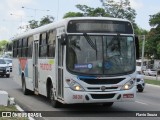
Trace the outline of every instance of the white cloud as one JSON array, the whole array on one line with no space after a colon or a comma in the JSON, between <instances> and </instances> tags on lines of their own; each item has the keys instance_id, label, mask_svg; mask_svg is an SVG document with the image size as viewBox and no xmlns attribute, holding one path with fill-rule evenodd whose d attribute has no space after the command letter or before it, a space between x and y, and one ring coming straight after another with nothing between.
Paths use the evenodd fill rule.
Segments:
<instances>
[{"instance_id":1,"label":"white cloud","mask_svg":"<svg viewBox=\"0 0 160 120\"><path fill-rule=\"evenodd\" d=\"M4 3L7 9L6 13L7 17L11 17L10 18L15 20L16 18L16 20L20 19L20 18L25 16L25 12L22 8L23 5L26 5L32 3L32 0L6 0L5 3ZM9 14L14 14L12 16Z\"/></svg>"},{"instance_id":2,"label":"white cloud","mask_svg":"<svg viewBox=\"0 0 160 120\"><path fill-rule=\"evenodd\" d=\"M0 40L4 39L6 37L3 37L9 34L9 30L5 27L1 26L3 27L0 27L0 34L1 32Z\"/></svg>"},{"instance_id":3,"label":"white cloud","mask_svg":"<svg viewBox=\"0 0 160 120\"><path fill-rule=\"evenodd\" d=\"M0 33L8 32L8 29L5 27L0 27Z\"/></svg>"},{"instance_id":4,"label":"white cloud","mask_svg":"<svg viewBox=\"0 0 160 120\"><path fill-rule=\"evenodd\" d=\"M135 9L142 9L144 7L143 3L139 0L130 0L130 2L131 6Z\"/></svg>"},{"instance_id":5,"label":"white cloud","mask_svg":"<svg viewBox=\"0 0 160 120\"><path fill-rule=\"evenodd\" d=\"M19 26L25 19L25 16L27 16L27 14L25 10L21 8L23 7L21 6L27 6L34 3L34 1L32 0L1 0L0 6L0 10L1 22L4 18L5 22L5 23L0 22L0 39L10 38L9 37L10 35L11 37L14 32L14 34L19 30L16 30ZM10 15L11 13L15 15ZM6 26L4 27L1 26Z\"/></svg>"}]
</instances>

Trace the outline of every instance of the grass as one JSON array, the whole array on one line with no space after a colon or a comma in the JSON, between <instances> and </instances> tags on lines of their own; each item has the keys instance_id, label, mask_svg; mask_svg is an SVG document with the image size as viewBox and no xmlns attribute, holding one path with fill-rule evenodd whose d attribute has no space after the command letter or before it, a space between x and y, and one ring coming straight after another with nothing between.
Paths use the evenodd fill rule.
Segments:
<instances>
[{"instance_id":1,"label":"grass","mask_svg":"<svg viewBox=\"0 0 160 120\"><path fill-rule=\"evenodd\" d=\"M145 79L145 83L156 85L160 86L160 80L149 80Z\"/></svg>"},{"instance_id":2,"label":"grass","mask_svg":"<svg viewBox=\"0 0 160 120\"><path fill-rule=\"evenodd\" d=\"M17 111L16 107L14 106L0 106L0 111Z\"/></svg>"},{"instance_id":3,"label":"grass","mask_svg":"<svg viewBox=\"0 0 160 120\"><path fill-rule=\"evenodd\" d=\"M0 114L2 114L1 112L10 111L8 112L13 111L18 111L14 105L10 106L0 106L0 110ZM0 117L0 120L28 120L28 118L25 118L21 117L23 118L17 117ZM1 116L2 115L0 115L0 116Z\"/></svg>"}]
</instances>

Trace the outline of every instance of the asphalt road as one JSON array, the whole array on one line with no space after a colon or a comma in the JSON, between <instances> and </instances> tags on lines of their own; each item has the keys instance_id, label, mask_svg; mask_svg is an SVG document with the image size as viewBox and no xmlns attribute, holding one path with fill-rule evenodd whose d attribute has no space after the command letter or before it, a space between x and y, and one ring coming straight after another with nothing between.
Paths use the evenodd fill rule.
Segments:
<instances>
[{"instance_id":1,"label":"asphalt road","mask_svg":"<svg viewBox=\"0 0 160 120\"><path fill-rule=\"evenodd\" d=\"M158 87L147 85L146 86L143 93L137 93L137 98L135 102L124 102L114 103L114 105L110 108L103 107L100 105L76 105L64 106L63 108L59 108L57 109L52 107L46 97L41 96L31 95L26 96L22 94L21 86L17 81L13 81L12 78L4 78L0 77L0 89L7 91L9 95L15 98L17 103L25 110L30 111L57 111L52 113L63 117L46 117L43 119L50 120L98 120L104 120L108 119L115 120L129 120L127 119L134 120L143 120L141 119L148 120L160 120L160 118L156 117L131 117L128 115L128 117L114 117L118 114L113 112L115 111L119 111L124 113L121 114L126 114L130 111L160 111L160 96L159 91L160 93L160 87ZM103 117L107 115L105 114L109 115L114 116L112 117ZM80 112L68 112L70 111L74 111L77 110ZM84 114L84 111L88 111L86 112ZM65 116L69 116L70 117L65 117Z\"/></svg>"}]
</instances>

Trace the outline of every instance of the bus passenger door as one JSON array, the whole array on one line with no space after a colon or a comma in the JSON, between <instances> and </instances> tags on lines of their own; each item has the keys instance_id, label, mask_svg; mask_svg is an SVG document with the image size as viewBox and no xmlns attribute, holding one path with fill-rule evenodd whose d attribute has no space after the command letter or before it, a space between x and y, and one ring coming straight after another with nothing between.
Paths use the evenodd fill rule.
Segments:
<instances>
[{"instance_id":1,"label":"bus passenger door","mask_svg":"<svg viewBox=\"0 0 160 120\"><path fill-rule=\"evenodd\" d=\"M33 78L34 92L36 94L38 94L38 61L39 51L38 53L39 49L39 40L36 39L39 39L39 35L35 35L34 37L33 48L33 58L32 56L33 60Z\"/></svg>"},{"instance_id":2,"label":"bus passenger door","mask_svg":"<svg viewBox=\"0 0 160 120\"><path fill-rule=\"evenodd\" d=\"M58 77L57 82L57 93L58 97L57 95L58 98L63 98L63 61L64 49L63 45L61 45L60 39L62 39L58 37L58 74L57 79Z\"/></svg>"}]
</instances>

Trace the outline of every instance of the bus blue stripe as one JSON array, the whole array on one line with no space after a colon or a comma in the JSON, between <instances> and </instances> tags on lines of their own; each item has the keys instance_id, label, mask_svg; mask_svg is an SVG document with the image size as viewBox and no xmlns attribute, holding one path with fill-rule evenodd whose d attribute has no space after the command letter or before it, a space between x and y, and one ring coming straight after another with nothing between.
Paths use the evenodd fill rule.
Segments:
<instances>
[{"instance_id":1,"label":"bus blue stripe","mask_svg":"<svg viewBox=\"0 0 160 120\"><path fill-rule=\"evenodd\" d=\"M77 76L77 78L78 80L83 79L96 79L96 77L92 76Z\"/></svg>"}]
</instances>

